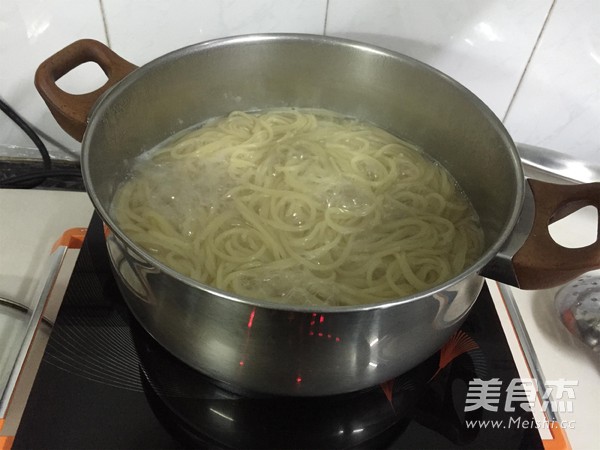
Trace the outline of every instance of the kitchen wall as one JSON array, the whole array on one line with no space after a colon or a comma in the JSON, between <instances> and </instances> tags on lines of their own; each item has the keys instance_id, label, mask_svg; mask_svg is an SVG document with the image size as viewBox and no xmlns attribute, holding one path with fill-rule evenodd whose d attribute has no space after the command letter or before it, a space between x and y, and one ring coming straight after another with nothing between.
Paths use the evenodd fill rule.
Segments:
<instances>
[{"instance_id":1,"label":"kitchen wall","mask_svg":"<svg viewBox=\"0 0 600 450\"><path fill-rule=\"evenodd\" d=\"M84 37L103 41L124 58L139 65L174 49L205 40L238 34L262 32L293 32L323 34L351 38L389 48L417 58L445 72L474 92L501 118L516 141L554 149L594 163L600 162L600 0L223 0L35 0L1 0L0 5L0 96L39 130L49 143L51 154L57 158L77 158L79 145L58 127L35 90L33 80L34 71L44 59L71 42ZM34 147L17 127L0 114L0 155L35 155ZM106 78L98 67L89 62L60 80L59 85L70 92L84 93L102 84Z\"/></svg>"}]
</instances>

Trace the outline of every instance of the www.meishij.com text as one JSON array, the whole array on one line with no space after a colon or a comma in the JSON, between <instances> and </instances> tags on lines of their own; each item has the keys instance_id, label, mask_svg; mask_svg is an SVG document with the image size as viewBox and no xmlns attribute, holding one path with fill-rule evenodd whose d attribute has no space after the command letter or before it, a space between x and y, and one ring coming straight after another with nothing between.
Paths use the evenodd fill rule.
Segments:
<instances>
[{"instance_id":1,"label":"www.meishij.com text","mask_svg":"<svg viewBox=\"0 0 600 450\"><path fill-rule=\"evenodd\" d=\"M556 429L560 428L565 429L575 429L575 421L571 421L563 420L558 422L540 421L532 419L525 419L521 417L511 417L506 420L465 420L466 427L470 429L552 429Z\"/></svg>"}]
</instances>

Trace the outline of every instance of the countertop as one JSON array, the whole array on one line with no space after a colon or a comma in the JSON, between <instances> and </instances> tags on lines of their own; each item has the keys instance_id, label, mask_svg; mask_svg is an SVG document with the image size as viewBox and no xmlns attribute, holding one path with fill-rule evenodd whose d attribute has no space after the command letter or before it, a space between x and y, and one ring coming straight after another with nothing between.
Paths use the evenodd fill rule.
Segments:
<instances>
[{"instance_id":1,"label":"countertop","mask_svg":"<svg viewBox=\"0 0 600 450\"><path fill-rule=\"evenodd\" d=\"M46 263L53 245L66 229L88 226L93 210L91 203L86 193L43 190L22 190L0 189L0 296L28 306L35 300L39 285L46 277Z\"/></svg>"}]
</instances>

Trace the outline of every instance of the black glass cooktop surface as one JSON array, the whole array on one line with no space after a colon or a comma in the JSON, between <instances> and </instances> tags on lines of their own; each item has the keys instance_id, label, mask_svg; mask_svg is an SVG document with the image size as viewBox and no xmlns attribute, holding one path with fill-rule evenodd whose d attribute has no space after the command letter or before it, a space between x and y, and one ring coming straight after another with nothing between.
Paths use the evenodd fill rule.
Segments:
<instances>
[{"instance_id":1,"label":"black glass cooktop surface","mask_svg":"<svg viewBox=\"0 0 600 450\"><path fill-rule=\"evenodd\" d=\"M505 386L518 375L488 291L485 287L460 331L439 351L415 369L381 385L357 393L315 398L284 398L245 393L205 377L173 357L151 338L131 316L119 293L111 272L101 221L95 216L90 225L40 367L13 445L14 449L165 449L192 448L393 448L446 449L450 448L493 449L543 448L538 431L530 427L484 426L490 419L502 424L532 421L531 414L521 408L506 413L501 406L495 411L468 403L469 382L476 379L484 380L499 379Z\"/></svg>"}]
</instances>

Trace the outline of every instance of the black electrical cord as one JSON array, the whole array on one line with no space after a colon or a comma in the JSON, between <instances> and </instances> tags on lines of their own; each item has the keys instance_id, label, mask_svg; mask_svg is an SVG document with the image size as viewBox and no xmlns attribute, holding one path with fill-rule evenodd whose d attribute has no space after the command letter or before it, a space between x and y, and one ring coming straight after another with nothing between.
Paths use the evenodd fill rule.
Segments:
<instances>
[{"instance_id":1,"label":"black electrical cord","mask_svg":"<svg viewBox=\"0 0 600 450\"><path fill-rule=\"evenodd\" d=\"M6 180L2 181L2 186L4 186L8 180L10 184L18 186L23 183L32 182L39 182L38 185L46 179L51 178L67 178L74 177L81 178L81 171L73 169L55 169L48 171L44 170L40 171L33 171L25 174L13 176Z\"/></svg>"},{"instance_id":2,"label":"black electrical cord","mask_svg":"<svg viewBox=\"0 0 600 450\"><path fill-rule=\"evenodd\" d=\"M24 131L37 147L42 157L45 170L51 170L51 159L48 151L45 145L31 127L7 104L0 98L0 109L14 122Z\"/></svg>"},{"instance_id":3,"label":"black electrical cord","mask_svg":"<svg viewBox=\"0 0 600 450\"><path fill-rule=\"evenodd\" d=\"M9 105L0 98L0 109L18 126L19 126L33 142L41 155L43 164L43 170L35 171L26 174L13 176L0 181L0 187L25 188L31 188L41 185L47 178L81 178L81 174L80 170L68 169L52 170L52 162L48 151L45 145L34 130Z\"/></svg>"}]
</instances>

